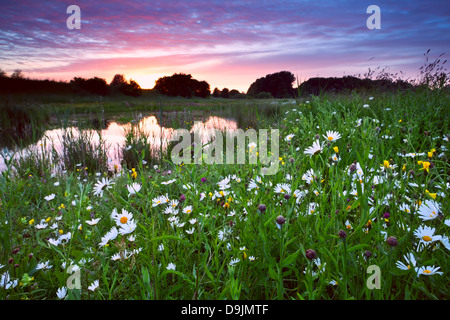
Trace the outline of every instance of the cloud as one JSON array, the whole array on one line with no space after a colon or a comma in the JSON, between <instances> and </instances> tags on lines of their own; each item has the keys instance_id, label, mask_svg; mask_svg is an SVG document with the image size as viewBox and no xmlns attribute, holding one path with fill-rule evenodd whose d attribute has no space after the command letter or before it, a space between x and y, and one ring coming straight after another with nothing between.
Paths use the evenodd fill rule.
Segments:
<instances>
[{"instance_id":1,"label":"cloud","mask_svg":"<svg viewBox=\"0 0 450 320\"><path fill-rule=\"evenodd\" d=\"M310 76L337 76L352 72L363 72L374 63L394 69L402 68L412 73L423 61L423 53L430 48L435 55L448 51L450 40L450 9L441 1L378 1L377 5L381 8L381 30L368 30L366 25L368 1L250 1L122 1L76 1L81 10L81 30L70 30L66 28L67 4L57 1L35 2L22 0L20 6L11 2L3 4L0 16L0 67L8 72L20 67L26 75L41 78L48 76L67 81L75 76L86 75L108 78L115 73L123 73L132 78L143 77L145 72L169 75L176 72L197 74L214 86L224 86L245 91L254 80L271 72L285 70Z\"/></svg>"}]
</instances>

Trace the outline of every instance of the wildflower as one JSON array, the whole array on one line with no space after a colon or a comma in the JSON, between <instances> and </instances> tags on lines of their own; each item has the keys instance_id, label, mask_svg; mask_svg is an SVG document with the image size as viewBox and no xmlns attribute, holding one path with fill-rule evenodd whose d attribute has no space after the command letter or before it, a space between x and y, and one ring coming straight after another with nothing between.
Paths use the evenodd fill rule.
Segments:
<instances>
[{"instance_id":1,"label":"wildflower","mask_svg":"<svg viewBox=\"0 0 450 320\"><path fill-rule=\"evenodd\" d=\"M291 191L291 189L289 185L285 183L280 183L276 185L274 189L274 192L277 193L289 194Z\"/></svg>"},{"instance_id":2,"label":"wildflower","mask_svg":"<svg viewBox=\"0 0 450 320\"><path fill-rule=\"evenodd\" d=\"M345 225L345 227L349 230L353 229L352 228L352 226L349 221L349 220L346 220Z\"/></svg>"},{"instance_id":3,"label":"wildflower","mask_svg":"<svg viewBox=\"0 0 450 320\"><path fill-rule=\"evenodd\" d=\"M425 200L422 205L418 207L418 213L422 221L432 220L438 217L440 212L440 208L439 204L434 201Z\"/></svg>"},{"instance_id":4,"label":"wildflower","mask_svg":"<svg viewBox=\"0 0 450 320\"><path fill-rule=\"evenodd\" d=\"M333 141L337 140L341 138L341 136L338 132L334 131L327 131L325 136L324 134L324 136L327 140L331 142L332 141Z\"/></svg>"},{"instance_id":5,"label":"wildflower","mask_svg":"<svg viewBox=\"0 0 450 320\"><path fill-rule=\"evenodd\" d=\"M130 234L131 233L136 229L137 225L135 221L133 220L131 220L126 223L121 225L120 226L119 233L122 235Z\"/></svg>"},{"instance_id":6,"label":"wildflower","mask_svg":"<svg viewBox=\"0 0 450 320\"><path fill-rule=\"evenodd\" d=\"M28 224L29 222L29 226L30 225L34 224L35 220L34 219L30 219L32 220L29 220Z\"/></svg>"},{"instance_id":7,"label":"wildflower","mask_svg":"<svg viewBox=\"0 0 450 320\"><path fill-rule=\"evenodd\" d=\"M176 269L176 265L173 263L169 263L167 267L165 268L168 270L175 270Z\"/></svg>"},{"instance_id":8,"label":"wildflower","mask_svg":"<svg viewBox=\"0 0 450 320\"><path fill-rule=\"evenodd\" d=\"M133 214L124 209L123 208L121 214L118 214L116 210L114 208L112 215L111 215L112 217L115 221L117 226L120 226L126 224L133 219Z\"/></svg>"},{"instance_id":9,"label":"wildflower","mask_svg":"<svg viewBox=\"0 0 450 320\"><path fill-rule=\"evenodd\" d=\"M258 210L262 213L264 213L266 210L266 206L264 204L260 204L258 207Z\"/></svg>"},{"instance_id":10,"label":"wildflower","mask_svg":"<svg viewBox=\"0 0 450 320\"><path fill-rule=\"evenodd\" d=\"M305 154L314 155L315 155L322 152L322 147L319 142L320 141L316 140L311 147L307 148L304 152Z\"/></svg>"},{"instance_id":11,"label":"wildflower","mask_svg":"<svg viewBox=\"0 0 450 320\"><path fill-rule=\"evenodd\" d=\"M133 182L135 183L131 183L133 184L127 186L127 189L129 193L129 195L131 195L135 194L139 192L141 188L141 184L139 183Z\"/></svg>"},{"instance_id":12,"label":"wildflower","mask_svg":"<svg viewBox=\"0 0 450 320\"><path fill-rule=\"evenodd\" d=\"M97 182L94 187L94 195L102 197L104 191L111 188L114 183L113 181L107 178L102 178L101 180L97 181Z\"/></svg>"},{"instance_id":13,"label":"wildflower","mask_svg":"<svg viewBox=\"0 0 450 320\"><path fill-rule=\"evenodd\" d=\"M47 201L50 201L54 199L55 198L55 194L51 194L43 198Z\"/></svg>"},{"instance_id":14,"label":"wildflower","mask_svg":"<svg viewBox=\"0 0 450 320\"><path fill-rule=\"evenodd\" d=\"M93 291L95 291L99 286L99 280L95 280L88 288L88 290Z\"/></svg>"},{"instance_id":15,"label":"wildflower","mask_svg":"<svg viewBox=\"0 0 450 320\"><path fill-rule=\"evenodd\" d=\"M431 227L425 226L419 226L419 228L418 229L414 231L414 235L418 238L420 239L419 242L419 248L422 244L426 246L435 241L439 241L442 237L439 235L434 235L435 230L436 229Z\"/></svg>"},{"instance_id":16,"label":"wildflower","mask_svg":"<svg viewBox=\"0 0 450 320\"><path fill-rule=\"evenodd\" d=\"M56 293L57 297L62 300L63 299L66 297L67 293L67 289L66 287L62 287L58 289Z\"/></svg>"},{"instance_id":17,"label":"wildflower","mask_svg":"<svg viewBox=\"0 0 450 320\"><path fill-rule=\"evenodd\" d=\"M337 154L339 153L339 149L338 146L334 146L336 147L333 147L334 152Z\"/></svg>"},{"instance_id":18,"label":"wildflower","mask_svg":"<svg viewBox=\"0 0 450 320\"><path fill-rule=\"evenodd\" d=\"M307 249L305 253L307 259L312 260L316 258L317 257L316 252L312 249Z\"/></svg>"},{"instance_id":19,"label":"wildflower","mask_svg":"<svg viewBox=\"0 0 450 320\"><path fill-rule=\"evenodd\" d=\"M196 230L195 229L193 226L191 229L187 230L186 229L186 233L190 234L194 234L192 233Z\"/></svg>"},{"instance_id":20,"label":"wildflower","mask_svg":"<svg viewBox=\"0 0 450 320\"><path fill-rule=\"evenodd\" d=\"M40 262L36 267L37 270L42 270L40 269L47 270L52 268L52 264L51 266L50 261L45 261L47 262Z\"/></svg>"},{"instance_id":21,"label":"wildflower","mask_svg":"<svg viewBox=\"0 0 450 320\"><path fill-rule=\"evenodd\" d=\"M289 141L287 142L291 141L291 139L296 135L292 134L290 134L285 137L285 141Z\"/></svg>"},{"instance_id":22,"label":"wildflower","mask_svg":"<svg viewBox=\"0 0 450 320\"><path fill-rule=\"evenodd\" d=\"M389 236L391 237L388 237L386 241L387 241L388 244L392 247L396 246L398 245L397 238L393 236Z\"/></svg>"},{"instance_id":23,"label":"wildflower","mask_svg":"<svg viewBox=\"0 0 450 320\"><path fill-rule=\"evenodd\" d=\"M160 184L167 185L171 184L176 181L176 179L172 179L164 182L160 182L162 183Z\"/></svg>"},{"instance_id":24,"label":"wildflower","mask_svg":"<svg viewBox=\"0 0 450 320\"><path fill-rule=\"evenodd\" d=\"M339 236L340 238L345 239L347 236L346 232L344 230L340 230L339 232Z\"/></svg>"},{"instance_id":25,"label":"wildflower","mask_svg":"<svg viewBox=\"0 0 450 320\"><path fill-rule=\"evenodd\" d=\"M440 269L440 267L436 267L433 265L433 266L429 267L431 266L424 267L426 266L418 267L414 270L416 270L417 276L424 275L429 276L437 274L442 275L443 273L444 272L436 271Z\"/></svg>"},{"instance_id":26,"label":"wildflower","mask_svg":"<svg viewBox=\"0 0 450 320\"><path fill-rule=\"evenodd\" d=\"M136 173L135 168L132 168L132 174L131 175L133 179L136 179L137 177L137 171Z\"/></svg>"},{"instance_id":27,"label":"wildflower","mask_svg":"<svg viewBox=\"0 0 450 320\"><path fill-rule=\"evenodd\" d=\"M407 265L400 261L397 261L396 264L397 267L402 270L410 270L411 268L416 266L416 260L413 254L414 253L409 253L405 255L404 254L404 258L407 263Z\"/></svg>"},{"instance_id":28,"label":"wildflower","mask_svg":"<svg viewBox=\"0 0 450 320\"><path fill-rule=\"evenodd\" d=\"M103 237L100 239L102 240L99 244L99 246L106 246L110 240L114 240L118 235L118 230L116 227L112 227L108 233Z\"/></svg>"},{"instance_id":29,"label":"wildflower","mask_svg":"<svg viewBox=\"0 0 450 320\"><path fill-rule=\"evenodd\" d=\"M190 205L188 206L186 206L183 210L184 213L189 214L192 212L192 206Z\"/></svg>"},{"instance_id":30,"label":"wildflower","mask_svg":"<svg viewBox=\"0 0 450 320\"><path fill-rule=\"evenodd\" d=\"M232 259L229 264L230 266L234 266L241 261L240 260L239 258L235 258L237 259Z\"/></svg>"},{"instance_id":31,"label":"wildflower","mask_svg":"<svg viewBox=\"0 0 450 320\"><path fill-rule=\"evenodd\" d=\"M281 215L279 215L276 219L276 221L277 227L281 229L281 227L284 223L285 225L286 219Z\"/></svg>"},{"instance_id":32,"label":"wildflower","mask_svg":"<svg viewBox=\"0 0 450 320\"><path fill-rule=\"evenodd\" d=\"M97 218L97 219L86 220L85 222L90 225L93 226L97 224L101 218Z\"/></svg>"}]
</instances>

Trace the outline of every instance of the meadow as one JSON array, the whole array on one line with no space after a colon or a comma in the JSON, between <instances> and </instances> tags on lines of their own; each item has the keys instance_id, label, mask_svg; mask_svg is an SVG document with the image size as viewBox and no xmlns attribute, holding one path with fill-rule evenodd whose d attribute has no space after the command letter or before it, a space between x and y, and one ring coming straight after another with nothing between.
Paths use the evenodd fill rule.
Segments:
<instances>
[{"instance_id":1,"label":"meadow","mask_svg":"<svg viewBox=\"0 0 450 320\"><path fill-rule=\"evenodd\" d=\"M395 93L322 95L299 99L293 104L275 100L274 104L230 100L191 106L192 100L177 101L183 109L196 108L203 113L217 107L240 117L240 128L279 129L279 171L274 175L260 175L261 164L173 164L167 153L159 158L149 157L149 145L138 133L130 132L127 165L111 169L106 166L105 148L68 137L71 158L66 161L65 170L54 172L49 154L31 155L26 159L9 158L0 179L0 299L157 300L426 300L449 299L449 231L450 225L448 191L450 185L449 146L449 122L450 96L444 90L422 90ZM161 103L157 101L152 104L134 108L129 117L133 120L139 112L151 109L162 112ZM123 109L123 102L110 101L106 112ZM185 119L173 126L190 128L192 121ZM84 113L89 113L89 108L79 103ZM249 146L247 153L256 152Z\"/></svg>"}]
</instances>

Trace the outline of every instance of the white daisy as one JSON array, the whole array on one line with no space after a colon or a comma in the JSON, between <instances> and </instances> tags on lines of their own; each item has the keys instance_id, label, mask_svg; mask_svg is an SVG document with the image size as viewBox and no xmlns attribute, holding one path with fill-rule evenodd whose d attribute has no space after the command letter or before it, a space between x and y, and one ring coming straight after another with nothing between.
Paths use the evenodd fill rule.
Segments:
<instances>
[{"instance_id":1,"label":"white daisy","mask_svg":"<svg viewBox=\"0 0 450 320\"><path fill-rule=\"evenodd\" d=\"M129 195L131 195L135 194L139 192L141 188L142 187L140 183L135 182L130 185L127 185L127 189L129 193Z\"/></svg>"},{"instance_id":2,"label":"white daisy","mask_svg":"<svg viewBox=\"0 0 450 320\"><path fill-rule=\"evenodd\" d=\"M55 194L51 194L43 198L47 201L50 201L54 199L55 198Z\"/></svg>"},{"instance_id":3,"label":"white daisy","mask_svg":"<svg viewBox=\"0 0 450 320\"><path fill-rule=\"evenodd\" d=\"M335 141L341 138L341 137L340 133L339 133L335 131L328 131L327 130L326 135L323 135L325 138L326 139L331 142L331 141Z\"/></svg>"},{"instance_id":4,"label":"white daisy","mask_svg":"<svg viewBox=\"0 0 450 320\"><path fill-rule=\"evenodd\" d=\"M434 265L432 266L426 266L418 267L415 269L418 277L421 275L424 275L429 276L437 274L442 275L443 273L444 272L436 271L440 269L440 267L435 267Z\"/></svg>"},{"instance_id":5,"label":"white daisy","mask_svg":"<svg viewBox=\"0 0 450 320\"><path fill-rule=\"evenodd\" d=\"M86 223L92 226L96 225L99 221L101 218L95 218L97 219L87 220L85 221Z\"/></svg>"},{"instance_id":6,"label":"white daisy","mask_svg":"<svg viewBox=\"0 0 450 320\"><path fill-rule=\"evenodd\" d=\"M57 297L62 300L63 299L66 297L67 293L67 289L66 287L62 287L58 289L56 293Z\"/></svg>"},{"instance_id":7,"label":"white daisy","mask_svg":"<svg viewBox=\"0 0 450 320\"><path fill-rule=\"evenodd\" d=\"M100 180L94 185L94 195L102 197L104 191L111 188L114 183L113 180L106 178L105 177Z\"/></svg>"},{"instance_id":8,"label":"white daisy","mask_svg":"<svg viewBox=\"0 0 450 320\"><path fill-rule=\"evenodd\" d=\"M438 217L440 210L440 206L437 202L429 200L425 200L422 204L418 209L418 213L422 221L432 220Z\"/></svg>"},{"instance_id":9,"label":"white daisy","mask_svg":"<svg viewBox=\"0 0 450 320\"><path fill-rule=\"evenodd\" d=\"M173 263L169 263L167 267L165 268L168 270L175 270L176 269L176 265Z\"/></svg>"},{"instance_id":10,"label":"white daisy","mask_svg":"<svg viewBox=\"0 0 450 320\"><path fill-rule=\"evenodd\" d=\"M88 288L88 290L93 291L95 291L99 286L99 280L95 280Z\"/></svg>"},{"instance_id":11,"label":"white daisy","mask_svg":"<svg viewBox=\"0 0 450 320\"><path fill-rule=\"evenodd\" d=\"M319 142L320 141L316 140L311 147L307 148L304 152L305 154L314 155L322 152L322 147Z\"/></svg>"}]
</instances>

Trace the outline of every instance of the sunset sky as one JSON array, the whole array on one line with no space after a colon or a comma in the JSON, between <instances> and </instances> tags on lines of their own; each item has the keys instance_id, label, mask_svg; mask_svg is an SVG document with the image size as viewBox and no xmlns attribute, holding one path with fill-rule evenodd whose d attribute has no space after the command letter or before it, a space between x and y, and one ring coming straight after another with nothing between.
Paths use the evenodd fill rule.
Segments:
<instances>
[{"instance_id":1,"label":"sunset sky","mask_svg":"<svg viewBox=\"0 0 450 320\"><path fill-rule=\"evenodd\" d=\"M109 83L115 74L124 74L126 78L135 80L144 88L153 88L156 79L176 73L190 73L195 79L207 81L212 87L235 89L246 92L252 82L268 74L281 71L290 71L302 81L315 76L328 77L361 74L377 67L385 68L392 73L404 71L404 79L415 78L424 62L424 53L430 48L430 58L435 58L442 53L450 54L450 4L448 0L396 1L363 0L283 1L267 0L247 1L173 1L169 0L161 1L20 1L0 1L0 68L10 74L16 69L21 69L26 77L68 81L74 77L101 77ZM365 24L370 15L366 11L368 6L375 4L381 8L381 29L369 30ZM66 22L70 15L65 12L70 4L81 8L81 29L67 29Z\"/></svg>"}]
</instances>

